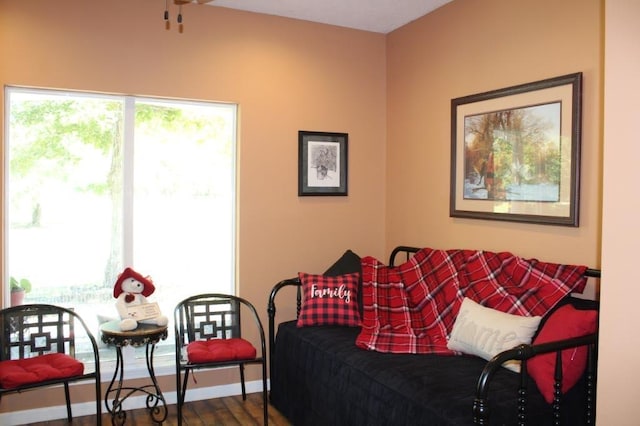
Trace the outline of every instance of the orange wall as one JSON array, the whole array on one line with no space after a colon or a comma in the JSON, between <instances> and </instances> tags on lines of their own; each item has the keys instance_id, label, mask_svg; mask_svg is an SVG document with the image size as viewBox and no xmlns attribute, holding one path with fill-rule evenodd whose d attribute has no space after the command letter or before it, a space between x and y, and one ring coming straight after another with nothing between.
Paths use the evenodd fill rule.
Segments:
<instances>
[{"instance_id":1,"label":"orange wall","mask_svg":"<svg viewBox=\"0 0 640 426\"><path fill-rule=\"evenodd\" d=\"M239 294L254 303L266 322L266 307L269 290L279 280L296 275L298 271L322 273L346 248L382 256L384 252L384 209L386 120L385 37L379 34L194 4L184 7L184 32L179 33L174 19L168 31L162 19L165 1L137 0L64 1L36 0L22 1L0 0L0 85L19 85L239 103L238 230ZM298 130L345 132L349 134L349 197L297 197ZM0 117L4 117L4 94L0 94ZM11 404L4 402L0 408L6 411ZM173 389L173 382L167 381L166 387Z\"/></svg>"},{"instance_id":2,"label":"orange wall","mask_svg":"<svg viewBox=\"0 0 640 426\"><path fill-rule=\"evenodd\" d=\"M0 49L2 53L1 84L35 86L230 102L239 103L239 249L241 294L266 307L267 290L275 281L303 270L322 272L347 246L362 252L383 253L384 189L385 95L385 52L384 35L195 4L184 7L184 33L179 33L174 20L169 31L162 20L164 1L104 0L100 1L70 0L59 2L44 0L17 1L0 0ZM349 132L349 197L297 197L297 130Z\"/></svg>"},{"instance_id":3,"label":"orange wall","mask_svg":"<svg viewBox=\"0 0 640 426\"><path fill-rule=\"evenodd\" d=\"M536 0L515 2L511 0L456 0L392 33L387 39L388 108L386 249L399 244L415 244L440 248L461 248L511 251L520 255L545 260L599 266L600 250L601 155L602 37L600 0ZM583 71L582 189L580 196L580 226L576 228L503 222L449 217L451 122L451 99L562 75Z\"/></svg>"},{"instance_id":4,"label":"orange wall","mask_svg":"<svg viewBox=\"0 0 640 426\"><path fill-rule=\"evenodd\" d=\"M456 0L386 36L372 33L193 4L184 8L185 26L182 35L174 27L167 31L161 19L164 1L102 0L98 1L0 0L0 83L233 102L240 104L239 218L239 258L240 294L255 302L261 313L265 310L268 291L276 281L300 271L321 272L346 248L385 259L393 245L402 244L448 248L460 247L510 251L543 260L584 263L599 267L601 202L602 9L599 0L482 0ZM580 228L449 218L450 102L452 98L579 71L584 72L581 215ZM298 129L349 132L349 197L297 197L297 133Z\"/></svg>"}]
</instances>

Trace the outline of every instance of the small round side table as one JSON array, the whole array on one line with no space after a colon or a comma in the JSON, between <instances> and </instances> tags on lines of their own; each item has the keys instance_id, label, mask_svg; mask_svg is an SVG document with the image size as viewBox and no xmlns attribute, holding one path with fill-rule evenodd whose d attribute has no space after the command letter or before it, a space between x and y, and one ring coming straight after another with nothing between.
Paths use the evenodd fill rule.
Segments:
<instances>
[{"instance_id":1,"label":"small round side table","mask_svg":"<svg viewBox=\"0 0 640 426\"><path fill-rule=\"evenodd\" d=\"M142 392L146 394L146 405L153 421L160 423L165 421L168 413L165 399L158 384L153 367L153 355L156 343L167 338L167 326L161 326L139 323L136 329L128 331L121 331L119 326L120 320L106 322L100 326L101 338L104 343L114 345L116 349L116 364L113 377L105 393L105 405L112 417L112 424L123 424L126 420L126 412L122 408L122 404L128 397L137 392ZM123 386L123 375L124 371L122 347L129 345L135 347L146 347L146 363L151 383L140 387L129 387ZM112 393L116 393L112 401L109 400Z\"/></svg>"}]
</instances>

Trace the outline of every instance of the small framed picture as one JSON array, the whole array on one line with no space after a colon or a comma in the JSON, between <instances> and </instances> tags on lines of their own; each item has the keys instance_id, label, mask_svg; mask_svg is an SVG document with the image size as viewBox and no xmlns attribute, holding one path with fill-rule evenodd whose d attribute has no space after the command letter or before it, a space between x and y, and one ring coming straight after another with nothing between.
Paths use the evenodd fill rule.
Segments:
<instances>
[{"instance_id":1,"label":"small framed picture","mask_svg":"<svg viewBox=\"0 0 640 426\"><path fill-rule=\"evenodd\" d=\"M299 159L298 182L298 196L320 196L325 195L344 196L348 195L348 133L339 133L308 131L299 131Z\"/></svg>"}]
</instances>

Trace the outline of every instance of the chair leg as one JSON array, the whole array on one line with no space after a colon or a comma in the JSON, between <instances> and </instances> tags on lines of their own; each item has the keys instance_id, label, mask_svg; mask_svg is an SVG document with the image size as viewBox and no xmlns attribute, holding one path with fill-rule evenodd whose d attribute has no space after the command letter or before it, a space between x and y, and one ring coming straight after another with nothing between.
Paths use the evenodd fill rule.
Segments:
<instances>
[{"instance_id":1,"label":"chair leg","mask_svg":"<svg viewBox=\"0 0 640 426\"><path fill-rule=\"evenodd\" d=\"M181 391L181 376L179 367L178 366L176 373L176 397L177 419L177 425L180 426L182 425L182 414Z\"/></svg>"},{"instance_id":2,"label":"chair leg","mask_svg":"<svg viewBox=\"0 0 640 426\"><path fill-rule=\"evenodd\" d=\"M177 387L176 392L177 404L177 414L178 426L182 426L182 410L185 400L186 391L188 382L189 373L190 369L185 369L184 373L184 377L182 381L180 377L179 370L178 372L176 380Z\"/></svg>"},{"instance_id":3,"label":"chair leg","mask_svg":"<svg viewBox=\"0 0 640 426\"><path fill-rule=\"evenodd\" d=\"M71 423L72 421L72 416L70 399L69 384L68 382L64 382L64 387L66 403L67 414L68 422Z\"/></svg>"},{"instance_id":4,"label":"chair leg","mask_svg":"<svg viewBox=\"0 0 640 426\"><path fill-rule=\"evenodd\" d=\"M243 401L247 400L246 399L246 390L245 383L244 368L244 364L240 364L239 366L240 370L241 384L242 393Z\"/></svg>"},{"instance_id":5,"label":"chair leg","mask_svg":"<svg viewBox=\"0 0 640 426\"><path fill-rule=\"evenodd\" d=\"M96 403L96 426L102 426L102 398L101 393L100 374L96 373L95 383Z\"/></svg>"},{"instance_id":6,"label":"chair leg","mask_svg":"<svg viewBox=\"0 0 640 426\"><path fill-rule=\"evenodd\" d=\"M268 425L268 400L267 385L266 362L263 362L262 367L262 374L263 396L263 405L264 425Z\"/></svg>"}]
</instances>

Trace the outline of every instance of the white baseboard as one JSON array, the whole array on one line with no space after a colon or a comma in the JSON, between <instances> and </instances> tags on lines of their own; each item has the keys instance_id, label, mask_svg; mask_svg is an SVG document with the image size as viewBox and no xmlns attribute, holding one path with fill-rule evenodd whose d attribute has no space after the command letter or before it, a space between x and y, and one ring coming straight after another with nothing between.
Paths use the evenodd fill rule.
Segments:
<instances>
[{"instance_id":1,"label":"white baseboard","mask_svg":"<svg viewBox=\"0 0 640 426\"><path fill-rule=\"evenodd\" d=\"M66 405L3 413L0 413L0 425L7 426L14 426L60 419L66 419ZM237 395L241 395L241 387L239 382L234 384L216 386L204 388L197 388L189 389L186 396L186 402ZM74 417L87 416L95 415L95 402L85 402L81 403L72 404L72 413ZM123 406L124 410L130 410L144 408L146 397L142 393L138 396L134 395L124 401ZM257 381L246 382L246 389L247 393L262 392L262 380L255 380ZM167 405L175 405L177 400L175 391L163 393ZM175 407L168 406L170 414L175 414ZM101 403L102 412L107 413L103 400Z\"/></svg>"}]
</instances>

